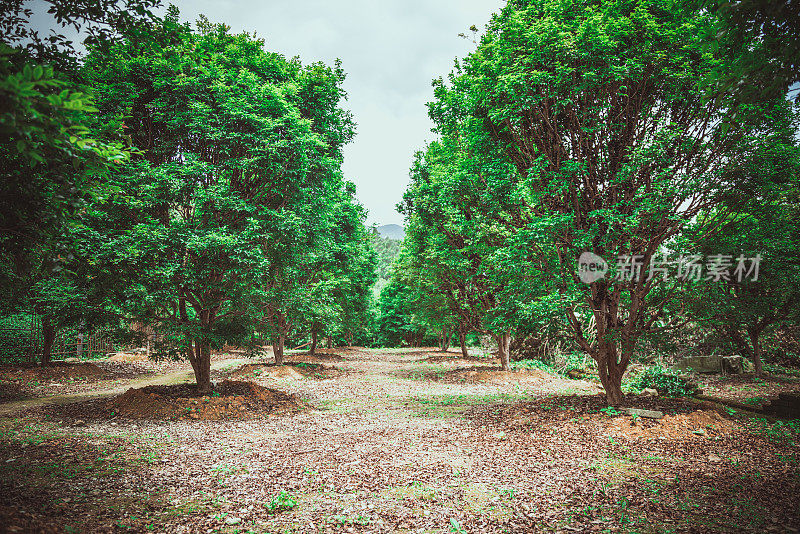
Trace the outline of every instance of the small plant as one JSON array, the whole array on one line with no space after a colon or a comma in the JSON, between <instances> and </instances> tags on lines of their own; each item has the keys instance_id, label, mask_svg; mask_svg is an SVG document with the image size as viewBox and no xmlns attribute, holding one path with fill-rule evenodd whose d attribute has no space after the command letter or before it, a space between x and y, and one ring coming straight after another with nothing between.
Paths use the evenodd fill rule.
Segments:
<instances>
[{"instance_id":1,"label":"small plant","mask_svg":"<svg viewBox=\"0 0 800 534\"><path fill-rule=\"evenodd\" d=\"M298 504L295 496L285 491L281 491L278 495L273 498L265 507L268 512L273 514L294 509Z\"/></svg>"},{"instance_id":2,"label":"small plant","mask_svg":"<svg viewBox=\"0 0 800 534\"><path fill-rule=\"evenodd\" d=\"M609 406L601 409L599 410L604 413L608 416L611 417L622 414L623 413L618 410L613 406Z\"/></svg>"},{"instance_id":3,"label":"small plant","mask_svg":"<svg viewBox=\"0 0 800 534\"><path fill-rule=\"evenodd\" d=\"M640 391L646 388L656 389L660 395L677 397L684 396L690 396L696 394L698 390L697 386L676 371L668 368L657 365L647 368L635 377L629 384L630 389Z\"/></svg>"},{"instance_id":4,"label":"small plant","mask_svg":"<svg viewBox=\"0 0 800 534\"><path fill-rule=\"evenodd\" d=\"M450 532L456 533L459 534L466 534L466 530L463 529L460 524L455 518L451 518L450 521Z\"/></svg>"}]
</instances>

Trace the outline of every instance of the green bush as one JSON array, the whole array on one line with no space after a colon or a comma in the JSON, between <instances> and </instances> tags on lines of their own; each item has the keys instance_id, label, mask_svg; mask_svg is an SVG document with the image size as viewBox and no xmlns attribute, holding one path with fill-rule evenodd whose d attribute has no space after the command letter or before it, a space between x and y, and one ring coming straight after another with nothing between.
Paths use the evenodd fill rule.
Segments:
<instances>
[{"instance_id":1,"label":"green bush","mask_svg":"<svg viewBox=\"0 0 800 534\"><path fill-rule=\"evenodd\" d=\"M512 369L538 369L546 372L552 374L557 374L557 371L551 366L539 360L531 359L523 359L525 360L511 361L510 364Z\"/></svg>"},{"instance_id":2,"label":"green bush","mask_svg":"<svg viewBox=\"0 0 800 534\"><path fill-rule=\"evenodd\" d=\"M265 507L268 512L273 514L290 510L296 507L298 503L296 497L286 491L282 491L273 498L271 502L265 504Z\"/></svg>"},{"instance_id":3,"label":"green bush","mask_svg":"<svg viewBox=\"0 0 800 534\"><path fill-rule=\"evenodd\" d=\"M690 396L695 394L698 390L696 385L676 371L671 369L656 365L646 368L632 379L628 384L629 390L640 391L646 388L656 389L660 395L671 396Z\"/></svg>"}]
</instances>

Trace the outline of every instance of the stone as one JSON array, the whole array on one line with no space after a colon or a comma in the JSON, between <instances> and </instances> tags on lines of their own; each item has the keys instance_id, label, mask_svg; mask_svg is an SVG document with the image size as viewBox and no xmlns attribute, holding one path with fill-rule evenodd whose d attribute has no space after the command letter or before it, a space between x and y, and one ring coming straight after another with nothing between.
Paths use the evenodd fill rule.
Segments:
<instances>
[{"instance_id":1,"label":"stone","mask_svg":"<svg viewBox=\"0 0 800 534\"><path fill-rule=\"evenodd\" d=\"M641 391L641 395L646 396L658 396L658 392L656 389L652 388L645 388Z\"/></svg>"},{"instance_id":2,"label":"stone","mask_svg":"<svg viewBox=\"0 0 800 534\"><path fill-rule=\"evenodd\" d=\"M240 523L241 523L242 519L236 516L230 516L226 517L225 522L228 525L236 525Z\"/></svg>"},{"instance_id":3,"label":"stone","mask_svg":"<svg viewBox=\"0 0 800 534\"><path fill-rule=\"evenodd\" d=\"M698 435L704 435L706 434L705 430L701 429L699 429L694 431L691 433Z\"/></svg>"},{"instance_id":4,"label":"stone","mask_svg":"<svg viewBox=\"0 0 800 534\"><path fill-rule=\"evenodd\" d=\"M729 374L741 374L745 372L745 363L747 360L741 356L727 356L722 358L722 372Z\"/></svg>"},{"instance_id":5,"label":"stone","mask_svg":"<svg viewBox=\"0 0 800 534\"><path fill-rule=\"evenodd\" d=\"M79 419L74 422L74 426L79 426L77 427L85 426L86 424L85 420Z\"/></svg>"},{"instance_id":6,"label":"stone","mask_svg":"<svg viewBox=\"0 0 800 534\"><path fill-rule=\"evenodd\" d=\"M664 414L660 411L647 410L643 409L631 408L625 408L625 411L629 414L635 416L654 419L661 419Z\"/></svg>"},{"instance_id":7,"label":"stone","mask_svg":"<svg viewBox=\"0 0 800 534\"><path fill-rule=\"evenodd\" d=\"M700 373L718 373L722 371L722 356L716 355L712 355L710 356L689 356L682 359L675 365L675 369L686 372L687 371L694 371Z\"/></svg>"},{"instance_id":8,"label":"stone","mask_svg":"<svg viewBox=\"0 0 800 534\"><path fill-rule=\"evenodd\" d=\"M708 456L708 460L713 463L717 463L721 462L722 458L717 455L712 453Z\"/></svg>"}]
</instances>

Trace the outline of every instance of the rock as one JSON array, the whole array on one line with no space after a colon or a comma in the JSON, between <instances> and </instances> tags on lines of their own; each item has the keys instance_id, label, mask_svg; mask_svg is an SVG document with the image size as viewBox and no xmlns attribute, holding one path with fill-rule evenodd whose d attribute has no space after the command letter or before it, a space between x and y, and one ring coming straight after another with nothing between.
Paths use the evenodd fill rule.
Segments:
<instances>
[{"instance_id":1,"label":"rock","mask_svg":"<svg viewBox=\"0 0 800 534\"><path fill-rule=\"evenodd\" d=\"M745 372L745 366L744 362L747 360L741 356L727 356L722 358L722 372L729 374L741 374Z\"/></svg>"},{"instance_id":2,"label":"rock","mask_svg":"<svg viewBox=\"0 0 800 534\"><path fill-rule=\"evenodd\" d=\"M706 434L705 430L701 429L699 429L694 431L691 433L698 435L704 435Z\"/></svg>"},{"instance_id":3,"label":"rock","mask_svg":"<svg viewBox=\"0 0 800 534\"><path fill-rule=\"evenodd\" d=\"M687 371L694 371L700 373L718 373L722 371L722 357L718 355L713 355L711 356L695 356L685 357L675 365L675 369L686 372Z\"/></svg>"},{"instance_id":4,"label":"rock","mask_svg":"<svg viewBox=\"0 0 800 534\"><path fill-rule=\"evenodd\" d=\"M700 373L715 373L738 374L753 372L753 365L748 359L738 355L728 356L712 355L706 356L695 356L685 357L673 367L680 371L692 371Z\"/></svg>"},{"instance_id":5,"label":"rock","mask_svg":"<svg viewBox=\"0 0 800 534\"><path fill-rule=\"evenodd\" d=\"M658 392L656 389L652 388L644 388L641 392L640 394L644 396L658 396Z\"/></svg>"},{"instance_id":6,"label":"rock","mask_svg":"<svg viewBox=\"0 0 800 534\"><path fill-rule=\"evenodd\" d=\"M242 519L236 516L230 516L226 517L225 522L228 525L236 525L240 523L241 523Z\"/></svg>"},{"instance_id":7,"label":"rock","mask_svg":"<svg viewBox=\"0 0 800 534\"><path fill-rule=\"evenodd\" d=\"M79 426L77 427L85 426L86 424L85 420L79 419L74 422L74 426Z\"/></svg>"},{"instance_id":8,"label":"rock","mask_svg":"<svg viewBox=\"0 0 800 534\"><path fill-rule=\"evenodd\" d=\"M628 414L636 416L654 419L661 419L664 414L660 411L647 410L643 409L631 408L625 408L625 410Z\"/></svg>"},{"instance_id":9,"label":"rock","mask_svg":"<svg viewBox=\"0 0 800 534\"><path fill-rule=\"evenodd\" d=\"M722 459L717 455L712 453L708 456L708 460L713 463L718 463L722 461Z\"/></svg>"},{"instance_id":10,"label":"rock","mask_svg":"<svg viewBox=\"0 0 800 534\"><path fill-rule=\"evenodd\" d=\"M81 360L79 358L75 357L67 357L69 358L65 358L64 361L66 363L79 363Z\"/></svg>"}]
</instances>

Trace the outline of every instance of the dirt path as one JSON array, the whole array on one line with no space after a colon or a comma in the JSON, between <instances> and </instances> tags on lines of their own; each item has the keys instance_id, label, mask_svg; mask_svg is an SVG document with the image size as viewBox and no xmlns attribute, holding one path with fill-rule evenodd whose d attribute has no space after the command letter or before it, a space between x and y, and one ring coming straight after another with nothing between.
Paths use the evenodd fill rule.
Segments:
<instances>
[{"instance_id":1,"label":"dirt path","mask_svg":"<svg viewBox=\"0 0 800 534\"><path fill-rule=\"evenodd\" d=\"M68 394L17 400L0 404L0 417L11 415L23 409L53 405L62 405L112 397L123 393L130 388L140 388L152 385L167 385L191 382L194 378L193 371L190 369L171 372L128 381L123 385L114 388L100 389ZM212 361L211 367L214 372L251 362L250 360L238 359Z\"/></svg>"},{"instance_id":2,"label":"dirt path","mask_svg":"<svg viewBox=\"0 0 800 534\"><path fill-rule=\"evenodd\" d=\"M85 404L87 425L72 426L74 404L62 413L31 410L16 418L0 419L0 521L5 514L38 525L53 525L54 531L93 532L429 532L632 531L790 531L800 525L797 512L800 481L798 445L770 440L737 430L687 428L674 438L628 437L613 430L631 419L599 413L602 403L593 384L537 374L498 376L480 370L490 381L470 383L471 371L491 365L492 361L428 361L431 351L338 350L343 360L324 362L346 372L331 379L281 379L253 376L260 384L298 394L314 408L299 414L242 421L110 421L90 419L91 402ZM187 373L172 373L141 384L186 379ZM232 366L245 361L220 361Z\"/></svg>"}]
</instances>

